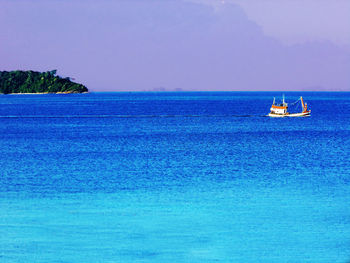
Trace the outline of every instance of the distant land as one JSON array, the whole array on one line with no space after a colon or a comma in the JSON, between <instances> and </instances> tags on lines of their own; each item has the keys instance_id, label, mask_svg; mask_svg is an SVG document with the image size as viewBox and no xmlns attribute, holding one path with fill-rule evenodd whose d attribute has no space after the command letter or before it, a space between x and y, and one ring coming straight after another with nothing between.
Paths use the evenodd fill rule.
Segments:
<instances>
[{"instance_id":1,"label":"distant land","mask_svg":"<svg viewBox=\"0 0 350 263\"><path fill-rule=\"evenodd\" d=\"M346 92L350 91L349 89L345 89L335 88L331 89L326 87L320 86L308 86L310 87L301 88L296 91L306 91L315 92Z\"/></svg>"},{"instance_id":2,"label":"distant land","mask_svg":"<svg viewBox=\"0 0 350 263\"><path fill-rule=\"evenodd\" d=\"M151 89L145 90L141 90L144 92L180 92L187 91L180 88L168 89L168 88L161 86L159 87L155 87Z\"/></svg>"},{"instance_id":3,"label":"distant land","mask_svg":"<svg viewBox=\"0 0 350 263\"><path fill-rule=\"evenodd\" d=\"M55 93L81 93L88 92L88 88L83 85L78 83L72 82L69 77L63 78L57 75L55 70L45 72L27 71L21 71L0 71L0 93L5 94L32 94Z\"/></svg>"}]
</instances>

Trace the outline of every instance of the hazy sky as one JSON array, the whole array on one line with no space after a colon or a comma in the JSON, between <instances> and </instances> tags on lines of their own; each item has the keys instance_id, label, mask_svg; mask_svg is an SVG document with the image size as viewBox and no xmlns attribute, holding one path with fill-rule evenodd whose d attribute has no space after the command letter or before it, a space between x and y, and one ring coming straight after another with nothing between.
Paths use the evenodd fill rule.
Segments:
<instances>
[{"instance_id":1,"label":"hazy sky","mask_svg":"<svg viewBox=\"0 0 350 263\"><path fill-rule=\"evenodd\" d=\"M180 89L187 90L303 90L307 89L338 90L350 90L350 5L350 1L346 0L195 0L46 0L0 0L0 70L29 69L43 71L58 69L58 75L73 77L93 91L149 90L163 88L170 90Z\"/></svg>"}]
</instances>

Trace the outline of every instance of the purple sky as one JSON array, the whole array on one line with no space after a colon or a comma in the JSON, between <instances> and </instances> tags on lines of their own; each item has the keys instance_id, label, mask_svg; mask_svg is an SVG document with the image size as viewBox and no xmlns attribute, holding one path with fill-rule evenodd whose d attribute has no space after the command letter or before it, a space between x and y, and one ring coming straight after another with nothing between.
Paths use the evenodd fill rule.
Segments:
<instances>
[{"instance_id":1,"label":"purple sky","mask_svg":"<svg viewBox=\"0 0 350 263\"><path fill-rule=\"evenodd\" d=\"M0 0L0 70L29 69L43 71L57 69L60 76L69 76L86 85L92 91L115 91L164 89L169 90L181 89L186 90L350 90L350 15L350 1L336 0L269 0L265 1L251 0L226 0L222 1L208 0L124 0Z\"/></svg>"}]
</instances>

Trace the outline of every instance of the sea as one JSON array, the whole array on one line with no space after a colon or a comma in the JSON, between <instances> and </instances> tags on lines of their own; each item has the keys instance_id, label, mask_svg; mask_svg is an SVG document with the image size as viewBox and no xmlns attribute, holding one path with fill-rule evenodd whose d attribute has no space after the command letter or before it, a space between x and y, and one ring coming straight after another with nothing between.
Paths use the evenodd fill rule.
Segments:
<instances>
[{"instance_id":1,"label":"sea","mask_svg":"<svg viewBox=\"0 0 350 263\"><path fill-rule=\"evenodd\" d=\"M350 92L284 92L287 102L295 102L302 96L312 111L310 117L296 118L267 118L273 98L282 99L282 92L119 92L111 93L24 95L0 95L0 262L81 263L143 262L162 263L168 262L299 263L345 263L350 261Z\"/></svg>"}]
</instances>

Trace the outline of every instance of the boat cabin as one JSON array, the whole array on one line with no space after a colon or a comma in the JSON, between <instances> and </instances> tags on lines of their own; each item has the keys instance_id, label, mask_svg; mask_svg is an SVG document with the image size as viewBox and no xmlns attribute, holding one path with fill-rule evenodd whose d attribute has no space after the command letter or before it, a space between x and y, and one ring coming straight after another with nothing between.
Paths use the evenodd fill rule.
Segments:
<instances>
[{"instance_id":1,"label":"boat cabin","mask_svg":"<svg viewBox=\"0 0 350 263\"><path fill-rule=\"evenodd\" d=\"M286 106L272 105L270 111L271 109L271 113L276 114L287 114L287 108Z\"/></svg>"},{"instance_id":2,"label":"boat cabin","mask_svg":"<svg viewBox=\"0 0 350 263\"><path fill-rule=\"evenodd\" d=\"M271 112L269 113L273 114L284 115L288 114L287 109L288 111L288 103L285 102L284 97L283 98L283 102L279 104L277 104L275 103L275 99L274 97L273 103L270 110Z\"/></svg>"}]
</instances>

